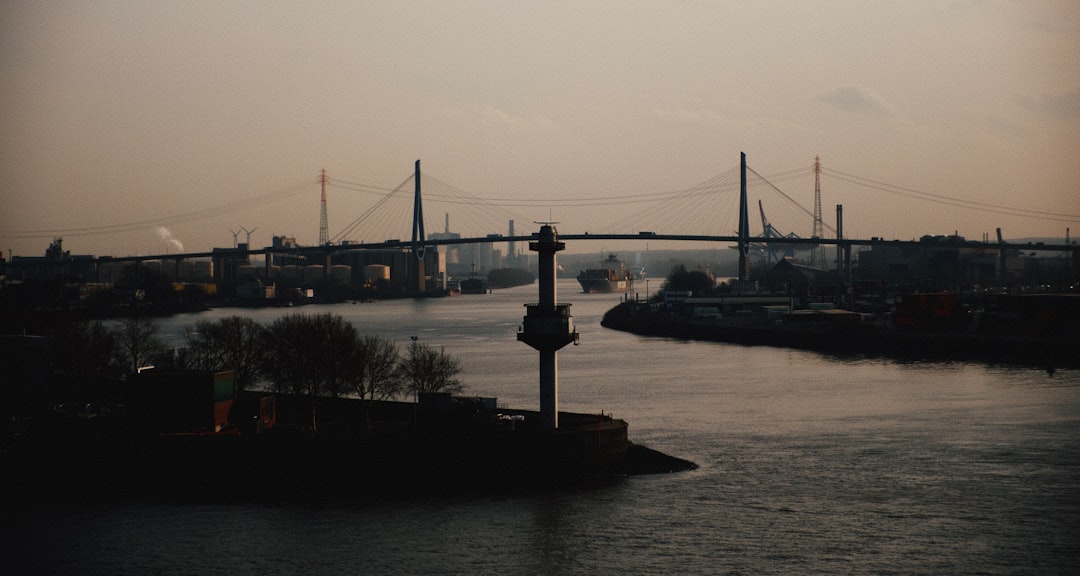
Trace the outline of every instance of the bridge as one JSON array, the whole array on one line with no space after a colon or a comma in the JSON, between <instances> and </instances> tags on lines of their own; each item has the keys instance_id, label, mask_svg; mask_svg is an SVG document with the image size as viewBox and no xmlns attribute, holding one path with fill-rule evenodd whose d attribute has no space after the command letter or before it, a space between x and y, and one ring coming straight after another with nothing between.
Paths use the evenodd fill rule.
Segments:
<instances>
[{"instance_id":1,"label":"bridge","mask_svg":"<svg viewBox=\"0 0 1080 576\"><path fill-rule=\"evenodd\" d=\"M765 178L747 165L745 154L741 154L739 166L691 187L675 191L606 195L537 201L508 198L485 198L467 193L421 171L418 159L411 174L393 189L329 178L324 170L319 176L322 192L320 245L231 249L228 253L238 255L291 256L310 262L328 262L338 252L408 248L420 260L428 247L504 242L529 242L535 235L484 233L495 222L532 221L518 211L523 208L561 206L561 210L602 207L619 216L608 222L594 222L598 230L561 230L558 237L565 242L603 242L637 240L722 244L739 249L739 277L745 280L749 267L748 257L751 247L803 247L814 252L822 268L839 263L849 270L852 248L880 246L921 246L921 240L890 240L878 237L862 239L843 236L842 206L838 205L835 227L822 218L819 177L824 174L841 181L916 200L959 208L1068 223L1080 221L1080 216L994 206L897 186L822 167L816 160L813 169L815 193L813 210L803 206L777 184L806 176L802 168ZM326 205L327 187L341 195L376 196L377 200L333 236L329 234ZM1080 267L1079 247L1074 243L1022 244L1002 242L999 228L997 242L953 239L952 246L1002 252L1008 250L1072 252L1074 268ZM157 260L165 262L221 257L222 249L212 251L97 258L98 262L126 263ZM426 235L424 210L433 205L446 212L447 225L445 234ZM310 190L305 186L288 188L247 202L261 204ZM751 228L748 191L755 190L761 218L761 229ZM448 233L451 211L464 222L465 235ZM39 264L39 259L17 259L7 264L11 269ZM813 230L807 238L793 232L785 234L780 229L795 230L812 221ZM773 218L767 220L764 206L767 199ZM246 202L230 203L229 210L244 206ZM381 240L367 241L356 238L360 234ZM205 218L211 211L203 210L198 212ZM835 256L823 254L827 246Z\"/></svg>"}]
</instances>

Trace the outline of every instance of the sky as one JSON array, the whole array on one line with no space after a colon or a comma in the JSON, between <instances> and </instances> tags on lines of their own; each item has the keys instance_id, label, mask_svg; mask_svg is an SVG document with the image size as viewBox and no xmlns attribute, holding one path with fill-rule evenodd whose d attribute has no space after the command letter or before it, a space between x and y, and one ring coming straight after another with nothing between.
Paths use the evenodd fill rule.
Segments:
<instances>
[{"instance_id":1,"label":"sky","mask_svg":"<svg viewBox=\"0 0 1080 576\"><path fill-rule=\"evenodd\" d=\"M73 254L156 254L230 246L250 230L252 245L268 245L272 235L294 236L301 244L316 244L319 233L319 170L350 186L328 189L329 233L333 237L409 176L417 158L430 181L504 208L489 213L517 217L517 233L530 232L534 221L555 220L562 234L597 230L642 207L635 196L688 189L737 168L741 151L761 176L798 174L776 185L804 206L813 206L813 158L820 156L824 174L854 175L890 185L885 191L822 175L823 218L833 224L835 204L843 204L845 236L907 239L952 232L977 240L1001 227L1006 238L1080 236L1080 4L1072 0L841 1L383 2L190 2L6 0L0 3L0 247L6 255L41 256L54 236ZM428 233L489 212L467 203L425 211ZM769 200L770 217L808 237L812 221ZM355 233L368 242L384 239L371 223ZM628 200L586 204L572 200L592 197ZM734 212L721 227L724 234L736 229ZM399 226L407 239L412 224L405 213ZM507 233L499 215L488 232ZM932 193L948 202L918 200Z\"/></svg>"}]
</instances>

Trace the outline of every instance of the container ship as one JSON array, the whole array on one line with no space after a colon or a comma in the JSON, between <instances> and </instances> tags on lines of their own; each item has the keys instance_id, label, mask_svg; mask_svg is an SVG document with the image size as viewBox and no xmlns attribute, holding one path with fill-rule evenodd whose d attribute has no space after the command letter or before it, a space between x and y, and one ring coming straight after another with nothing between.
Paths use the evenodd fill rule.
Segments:
<instances>
[{"instance_id":1,"label":"container ship","mask_svg":"<svg viewBox=\"0 0 1080 576\"><path fill-rule=\"evenodd\" d=\"M601 263L601 267L582 270L577 277L584 293L625 292L631 290L633 283L633 275L631 271L626 269L622 261L618 260L616 254L609 254L606 260Z\"/></svg>"}]
</instances>

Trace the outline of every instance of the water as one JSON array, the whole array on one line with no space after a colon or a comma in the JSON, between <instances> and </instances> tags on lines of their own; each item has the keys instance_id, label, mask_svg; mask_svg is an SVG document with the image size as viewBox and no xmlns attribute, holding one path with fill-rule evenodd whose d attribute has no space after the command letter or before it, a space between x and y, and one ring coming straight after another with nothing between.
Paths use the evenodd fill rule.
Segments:
<instances>
[{"instance_id":1,"label":"water","mask_svg":"<svg viewBox=\"0 0 1080 576\"><path fill-rule=\"evenodd\" d=\"M580 294L572 281L560 281L560 302L569 302L582 343L559 352L561 410L610 413L629 422L632 440L700 464L694 472L629 478L612 486L570 492L429 499L398 496L377 504L305 505L184 505L130 501L102 508L44 512L3 534L14 573L169 574L362 574L1069 574L1080 569L1080 374L966 364L900 363L876 359L839 359L792 350L643 338L600 328L599 319L621 296ZM218 310L168 319L162 334L172 343L181 343L184 325L240 312L267 323L283 313L339 313L363 331L407 344L413 335L460 358L469 393L498 397L501 404L534 409L538 402L537 353L515 339L525 303L536 301L535 287L522 287L487 295L280 310Z\"/></svg>"}]
</instances>

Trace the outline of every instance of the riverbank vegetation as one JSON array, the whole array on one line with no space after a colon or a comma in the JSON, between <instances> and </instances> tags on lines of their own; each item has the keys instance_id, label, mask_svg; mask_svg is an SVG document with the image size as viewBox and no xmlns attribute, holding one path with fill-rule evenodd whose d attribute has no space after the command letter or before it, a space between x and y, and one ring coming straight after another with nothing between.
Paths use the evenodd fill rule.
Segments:
<instances>
[{"instance_id":1,"label":"riverbank vegetation","mask_svg":"<svg viewBox=\"0 0 1080 576\"><path fill-rule=\"evenodd\" d=\"M161 343L157 321L143 316L128 316L116 322L72 320L54 322L33 336L5 337L5 355L25 359L11 376L22 385L8 388L3 397L4 413L10 417L46 406L84 407L90 405L100 406L115 402L127 376L146 370L173 372L234 370L237 391L260 390L311 399L313 428L317 423L316 408L318 398L357 398L364 401L418 399L421 394L435 392L461 393L465 385L458 379L460 361L428 343L413 341L406 348L376 335L362 335L353 324L334 314L289 314L265 326L245 317L232 316L212 321L200 321L187 329L184 345L171 350Z\"/></svg>"}]
</instances>

